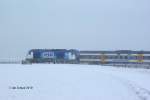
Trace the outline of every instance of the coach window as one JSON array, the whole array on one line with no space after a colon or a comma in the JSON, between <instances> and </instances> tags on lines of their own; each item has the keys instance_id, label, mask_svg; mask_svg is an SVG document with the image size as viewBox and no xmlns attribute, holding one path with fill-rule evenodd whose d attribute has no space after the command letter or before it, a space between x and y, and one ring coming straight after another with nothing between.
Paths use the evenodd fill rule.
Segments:
<instances>
[{"instance_id":1,"label":"coach window","mask_svg":"<svg viewBox=\"0 0 150 100\"><path fill-rule=\"evenodd\" d=\"M127 56L124 56L124 59L127 59Z\"/></svg>"},{"instance_id":2,"label":"coach window","mask_svg":"<svg viewBox=\"0 0 150 100\"><path fill-rule=\"evenodd\" d=\"M120 56L120 59L123 59L123 56Z\"/></svg>"}]
</instances>

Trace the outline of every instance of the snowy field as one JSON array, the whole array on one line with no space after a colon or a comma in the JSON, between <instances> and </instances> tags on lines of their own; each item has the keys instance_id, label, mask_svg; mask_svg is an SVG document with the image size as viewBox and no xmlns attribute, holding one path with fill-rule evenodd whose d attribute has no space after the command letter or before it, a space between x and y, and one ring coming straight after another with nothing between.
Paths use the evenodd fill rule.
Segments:
<instances>
[{"instance_id":1,"label":"snowy field","mask_svg":"<svg viewBox=\"0 0 150 100\"><path fill-rule=\"evenodd\" d=\"M0 100L150 100L150 70L146 69L124 68L118 68L106 66L86 65L66 65L60 64L56 65L52 64L37 64L33 65L5 64L0 64Z\"/></svg>"}]
</instances>

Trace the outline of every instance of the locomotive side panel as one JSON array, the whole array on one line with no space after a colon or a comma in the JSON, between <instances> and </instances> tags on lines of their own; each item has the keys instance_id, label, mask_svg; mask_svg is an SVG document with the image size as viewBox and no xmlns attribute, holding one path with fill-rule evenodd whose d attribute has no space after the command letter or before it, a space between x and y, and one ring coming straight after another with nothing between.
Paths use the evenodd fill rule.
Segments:
<instances>
[{"instance_id":1,"label":"locomotive side panel","mask_svg":"<svg viewBox=\"0 0 150 100\"><path fill-rule=\"evenodd\" d=\"M59 49L32 49L34 50L30 50L28 53L27 57L26 56L26 61L28 61L30 63L79 63L79 51L75 50L71 49L73 50ZM29 56L30 56L30 58L28 58ZM31 56L32 55L32 58Z\"/></svg>"}]
</instances>

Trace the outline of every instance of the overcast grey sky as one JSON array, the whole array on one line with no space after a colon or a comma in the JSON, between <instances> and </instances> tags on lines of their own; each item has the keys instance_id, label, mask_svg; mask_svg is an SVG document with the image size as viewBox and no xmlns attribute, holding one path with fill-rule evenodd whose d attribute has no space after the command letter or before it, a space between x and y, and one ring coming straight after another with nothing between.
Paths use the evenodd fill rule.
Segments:
<instances>
[{"instance_id":1,"label":"overcast grey sky","mask_svg":"<svg viewBox=\"0 0 150 100\"><path fill-rule=\"evenodd\" d=\"M115 50L119 49L144 50L150 50L150 0L0 0L0 58L7 57L21 57L25 56L28 50L34 48L68 48L66 49L72 48L84 50Z\"/></svg>"}]
</instances>

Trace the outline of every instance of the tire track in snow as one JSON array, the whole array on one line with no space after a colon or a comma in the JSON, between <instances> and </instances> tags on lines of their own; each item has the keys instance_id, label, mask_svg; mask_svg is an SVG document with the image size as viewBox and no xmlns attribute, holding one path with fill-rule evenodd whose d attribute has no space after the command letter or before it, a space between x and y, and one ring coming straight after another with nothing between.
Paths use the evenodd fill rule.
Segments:
<instances>
[{"instance_id":1,"label":"tire track in snow","mask_svg":"<svg viewBox=\"0 0 150 100\"><path fill-rule=\"evenodd\" d=\"M119 79L119 81L125 85L126 85L137 95L140 99L141 100L150 100L150 91L149 90L142 87L141 87L135 83L132 82L128 80L125 80L121 79L123 80Z\"/></svg>"},{"instance_id":2,"label":"tire track in snow","mask_svg":"<svg viewBox=\"0 0 150 100\"><path fill-rule=\"evenodd\" d=\"M138 96L140 100L150 100L150 91L149 90L142 87L138 85L134 82L130 81L126 79L124 79L120 77L110 74L106 74L108 75L114 79L118 81L127 87L134 92L136 96Z\"/></svg>"}]
</instances>

